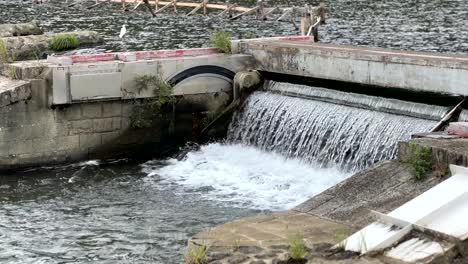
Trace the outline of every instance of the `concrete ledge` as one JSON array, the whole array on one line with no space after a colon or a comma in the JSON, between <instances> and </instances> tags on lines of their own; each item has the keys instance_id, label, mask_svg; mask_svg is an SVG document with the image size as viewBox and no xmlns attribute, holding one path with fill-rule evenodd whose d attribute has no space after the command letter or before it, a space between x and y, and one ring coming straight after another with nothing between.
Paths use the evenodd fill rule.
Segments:
<instances>
[{"instance_id":1,"label":"concrete ledge","mask_svg":"<svg viewBox=\"0 0 468 264\"><path fill-rule=\"evenodd\" d=\"M253 55L259 64L260 70L308 77L357 83L376 86L397 88L446 94L467 95L468 77L468 55L448 55L444 54L398 51L386 49L355 47L313 43L306 41L292 41L280 40L272 41L264 40L247 42L239 52Z\"/></svg>"},{"instance_id":2,"label":"concrete ledge","mask_svg":"<svg viewBox=\"0 0 468 264\"><path fill-rule=\"evenodd\" d=\"M18 80L12 80L5 77L0 77L0 108L23 100L28 100L31 96L31 85L29 82Z\"/></svg>"}]
</instances>

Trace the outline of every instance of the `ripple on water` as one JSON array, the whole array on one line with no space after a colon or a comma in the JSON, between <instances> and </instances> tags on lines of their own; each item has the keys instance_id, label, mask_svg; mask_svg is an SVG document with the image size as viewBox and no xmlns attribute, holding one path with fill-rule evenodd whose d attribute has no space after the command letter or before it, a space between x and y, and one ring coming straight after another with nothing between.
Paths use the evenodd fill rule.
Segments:
<instances>
[{"instance_id":1,"label":"ripple on water","mask_svg":"<svg viewBox=\"0 0 468 264\"><path fill-rule=\"evenodd\" d=\"M80 2L76 6L66 7L65 1L54 0L42 5L33 5L28 2L12 0L2 0L0 4L0 23L9 22L13 23L27 21L34 19L40 20L46 31L53 32L80 30L95 30L104 36L105 42L96 48L108 51L199 47L209 45L209 37L212 31L221 29L231 32L236 39L252 34L259 37L283 35L293 35L299 33L290 22L284 23L272 21L258 21L251 19L243 19L232 21L217 18L207 19L201 15L186 17L168 12L152 18L143 6L130 12L122 12L119 4L102 5L98 8L87 10L86 6L93 4L93 0ZM458 0L399 1L395 0L381 1L369 0L336 0L325 1L330 10L326 24L319 29L322 42L330 43L372 46L411 50L467 53L468 49L468 1ZM124 41L117 38L123 23L127 24L128 32ZM269 5L291 5L288 0L269 1ZM233 1L242 5L252 6L254 1L239 0ZM307 0L294 1L295 5L303 5Z\"/></svg>"}]
</instances>

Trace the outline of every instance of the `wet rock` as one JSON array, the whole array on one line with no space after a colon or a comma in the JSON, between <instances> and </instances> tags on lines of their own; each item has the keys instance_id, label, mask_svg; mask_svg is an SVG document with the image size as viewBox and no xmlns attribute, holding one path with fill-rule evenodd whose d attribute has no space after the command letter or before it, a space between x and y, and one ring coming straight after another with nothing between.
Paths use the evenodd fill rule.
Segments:
<instances>
[{"instance_id":1,"label":"wet rock","mask_svg":"<svg viewBox=\"0 0 468 264\"><path fill-rule=\"evenodd\" d=\"M237 251L244 254L254 254L262 252L264 250L260 247L254 246L241 246L239 247L238 247Z\"/></svg>"},{"instance_id":2,"label":"wet rock","mask_svg":"<svg viewBox=\"0 0 468 264\"><path fill-rule=\"evenodd\" d=\"M52 34L48 35L37 35L14 37L10 37L0 38L5 44L10 53L14 55L14 60L40 59L53 52L50 48L50 46L53 41L53 38L58 34ZM102 42L103 38L96 32L92 31L81 31L77 32L67 32L67 34L75 35L78 40L78 46L88 46L96 44Z\"/></svg>"},{"instance_id":3,"label":"wet rock","mask_svg":"<svg viewBox=\"0 0 468 264\"><path fill-rule=\"evenodd\" d=\"M232 264L238 264L246 261L250 258L244 255L236 255L232 257L227 260L227 263Z\"/></svg>"},{"instance_id":4,"label":"wet rock","mask_svg":"<svg viewBox=\"0 0 468 264\"><path fill-rule=\"evenodd\" d=\"M0 24L0 37L10 37L17 36L34 35L38 35L43 34L43 32L39 25L37 21L33 21L29 23L11 24Z\"/></svg>"},{"instance_id":5,"label":"wet rock","mask_svg":"<svg viewBox=\"0 0 468 264\"><path fill-rule=\"evenodd\" d=\"M232 254L231 252L209 252L206 257L206 258L209 263L214 263L211 261L215 261L224 259L229 257L233 255Z\"/></svg>"},{"instance_id":6,"label":"wet rock","mask_svg":"<svg viewBox=\"0 0 468 264\"><path fill-rule=\"evenodd\" d=\"M255 260L253 261L252 261L248 264L265 264L267 263L262 260Z\"/></svg>"}]
</instances>

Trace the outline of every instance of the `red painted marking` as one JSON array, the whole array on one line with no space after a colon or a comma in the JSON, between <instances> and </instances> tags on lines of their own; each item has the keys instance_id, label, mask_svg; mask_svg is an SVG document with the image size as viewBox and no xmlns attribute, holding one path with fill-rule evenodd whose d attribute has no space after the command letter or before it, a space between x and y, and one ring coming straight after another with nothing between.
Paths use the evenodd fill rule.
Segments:
<instances>
[{"instance_id":1,"label":"red painted marking","mask_svg":"<svg viewBox=\"0 0 468 264\"><path fill-rule=\"evenodd\" d=\"M451 124L450 122L448 129L447 128L447 133L453 135L457 135L463 137L468 137L468 122L452 122Z\"/></svg>"},{"instance_id":2,"label":"red painted marking","mask_svg":"<svg viewBox=\"0 0 468 264\"><path fill-rule=\"evenodd\" d=\"M162 58L184 57L188 57L208 55L221 53L221 51L215 48L196 48L192 49L163 50L149 51L145 51L113 53L94 54L84 55L60 56L52 57L52 59L70 58L74 63L94 62L118 60L119 59L125 61L127 60L127 54L135 54L137 60L144 60ZM266 40L293 40L299 41L310 40L310 36L287 36L283 37L261 38L248 40L245 41Z\"/></svg>"},{"instance_id":3,"label":"red painted marking","mask_svg":"<svg viewBox=\"0 0 468 264\"><path fill-rule=\"evenodd\" d=\"M72 59L73 63L93 62L104 61L110 61L119 59L126 60L128 54L134 54L137 60L143 60L160 58L183 57L189 57L207 55L214 54L218 54L222 52L215 48L197 48L195 49L190 49L168 50L146 51L142 51L123 53L113 53L97 54L83 55L61 56L53 57L54 59L67 58Z\"/></svg>"}]
</instances>

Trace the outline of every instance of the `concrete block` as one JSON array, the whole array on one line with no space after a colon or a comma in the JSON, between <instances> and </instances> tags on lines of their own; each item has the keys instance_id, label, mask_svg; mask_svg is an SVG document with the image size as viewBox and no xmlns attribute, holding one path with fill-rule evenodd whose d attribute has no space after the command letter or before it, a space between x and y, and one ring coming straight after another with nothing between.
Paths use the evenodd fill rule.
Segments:
<instances>
[{"instance_id":1,"label":"concrete block","mask_svg":"<svg viewBox=\"0 0 468 264\"><path fill-rule=\"evenodd\" d=\"M75 149L79 148L79 143L80 143L79 139L79 135L73 135L75 136L70 136L58 137L55 139L56 143L56 149L58 150L62 150Z\"/></svg>"},{"instance_id":2,"label":"concrete block","mask_svg":"<svg viewBox=\"0 0 468 264\"><path fill-rule=\"evenodd\" d=\"M105 117L118 117L122 115L122 103L120 102L111 102L109 103L103 103L102 106L102 116Z\"/></svg>"},{"instance_id":3,"label":"concrete block","mask_svg":"<svg viewBox=\"0 0 468 264\"><path fill-rule=\"evenodd\" d=\"M64 114L64 118L67 120L78 120L82 118L81 110L81 106L79 105L71 105L63 110Z\"/></svg>"},{"instance_id":4,"label":"concrete block","mask_svg":"<svg viewBox=\"0 0 468 264\"><path fill-rule=\"evenodd\" d=\"M116 117L112 119L112 126L113 130L120 130L121 128L121 126L122 118L118 117Z\"/></svg>"},{"instance_id":5,"label":"concrete block","mask_svg":"<svg viewBox=\"0 0 468 264\"><path fill-rule=\"evenodd\" d=\"M98 103L92 103L88 104L83 104L81 105L82 111L82 117L85 118L98 118L102 117L102 104Z\"/></svg>"},{"instance_id":6,"label":"concrete block","mask_svg":"<svg viewBox=\"0 0 468 264\"><path fill-rule=\"evenodd\" d=\"M131 122L130 118L123 117L121 120L121 125L120 129L122 130L126 130L131 128Z\"/></svg>"},{"instance_id":7,"label":"concrete block","mask_svg":"<svg viewBox=\"0 0 468 264\"><path fill-rule=\"evenodd\" d=\"M73 63L73 61L71 57L61 56L63 57L48 56L47 58L47 62L53 64L64 66L72 65Z\"/></svg>"},{"instance_id":8,"label":"concrete block","mask_svg":"<svg viewBox=\"0 0 468 264\"><path fill-rule=\"evenodd\" d=\"M56 139L48 138L40 138L36 139L33 139L34 153L43 153L55 151L57 150L56 147L57 146Z\"/></svg>"},{"instance_id":9,"label":"concrete block","mask_svg":"<svg viewBox=\"0 0 468 264\"><path fill-rule=\"evenodd\" d=\"M10 91L6 90L8 91L3 91L0 95L0 107L3 107L9 105L11 101L11 98Z\"/></svg>"},{"instance_id":10,"label":"concrete block","mask_svg":"<svg viewBox=\"0 0 468 264\"><path fill-rule=\"evenodd\" d=\"M102 139L102 144L113 143L118 144L118 142L115 142L121 135L120 131L113 131L115 132L111 132L101 133Z\"/></svg>"},{"instance_id":11,"label":"concrete block","mask_svg":"<svg viewBox=\"0 0 468 264\"><path fill-rule=\"evenodd\" d=\"M79 120L77 121L73 121L71 122L70 135L73 135L85 133L91 133L93 130L93 120Z\"/></svg>"},{"instance_id":12,"label":"concrete block","mask_svg":"<svg viewBox=\"0 0 468 264\"><path fill-rule=\"evenodd\" d=\"M91 147L96 147L100 145L101 145L101 134L81 134L83 135L79 135L79 147L83 149Z\"/></svg>"},{"instance_id":13,"label":"concrete block","mask_svg":"<svg viewBox=\"0 0 468 264\"><path fill-rule=\"evenodd\" d=\"M30 140L18 141L13 141L10 147L9 154L23 154L34 153L35 151L34 152L33 140L29 139Z\"/></svg>"},{"instance_id":14,"label":"concrete block","mask_svg":"<svg viewBox=\"0 0 468 264\"><path fill-rule=\"evenodd\" d=\"M455 135L463 137L468 137L468 122L453 122L451 123L450 123L448 128L447 131L448 134Z\"/></svg>"},{"instance_id":15,"label":"concrete block","mask_svg":"<svg viewBox=\"0 0 468 264\"><path fill-rule=\"evenodd\" d=\"M31 83L25 83L25 84L18 86L13 89L10 90L10 101L11 103L15 103L24 100L28 100L31 96Z\"/></svg>"},{"instance_id":16,"label":"concrete block","mask_svg":"<svg viewBox=\"0 0 468 264\"><path fill-rule=\"evenodd\" d=\"M102 119L96 119L92 120L93 124L93 132L108 132L116 130L113 125L113 119L115 118L106 118Z\"/></svg>"}]
</instances>

